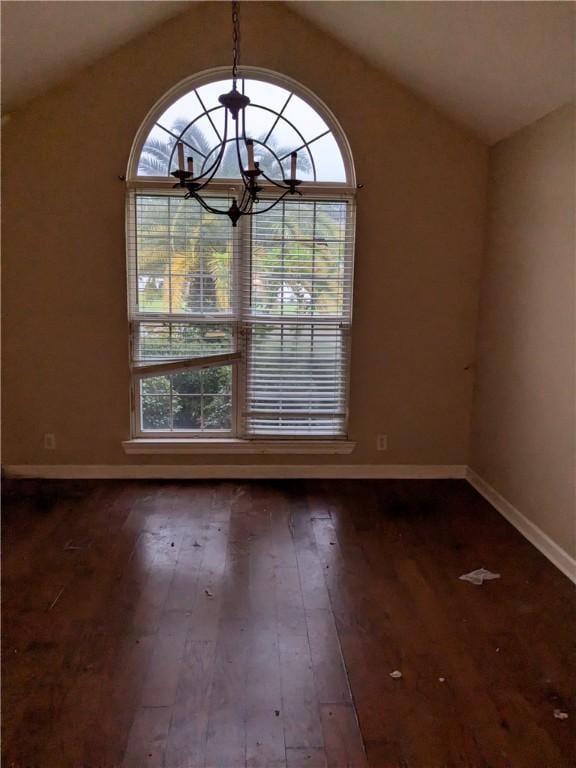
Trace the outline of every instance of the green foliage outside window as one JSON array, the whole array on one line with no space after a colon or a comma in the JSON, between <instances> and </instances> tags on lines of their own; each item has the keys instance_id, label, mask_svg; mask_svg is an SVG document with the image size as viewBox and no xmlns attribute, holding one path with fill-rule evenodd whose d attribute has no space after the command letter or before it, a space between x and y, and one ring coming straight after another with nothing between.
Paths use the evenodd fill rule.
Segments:
<instances>
[{"instance_id":1,"label":"green foliage outside window","mask_svg":"<svg viewBox=\"0 0 576 768\"><path fill-rule=\"evenodd\" d=\"M232 413L231 402L232 366L222 366L205 369L182 372L143 379L141 383L142 425L145 430L176 430L180 429L189 431L230 430Z\"/></svg>"}]
</instances>

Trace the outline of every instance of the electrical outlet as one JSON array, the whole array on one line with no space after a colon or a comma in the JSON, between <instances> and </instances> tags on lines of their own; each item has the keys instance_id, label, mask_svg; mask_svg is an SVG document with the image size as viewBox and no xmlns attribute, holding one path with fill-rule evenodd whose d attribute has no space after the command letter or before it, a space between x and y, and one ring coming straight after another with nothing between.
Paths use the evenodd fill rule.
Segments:
<instances>
[{"instance_id":1,"label":"electrical outlet","mask_svg":"<svg viewBox=\"0 0 576 768\"><path fill-rule=\"evenodd\" d=\"M376 443L378 452L379 451L386 451L387 449L387 435L383 434L379 434L377 436Z\"/></svg>"},{"instance_id":2,"label":"electrical outlet","mask_svg":"<svg viewBox=\"0 0 576 768\"><path fill-rule=\"evenodd\" d=\"M56 447L56 439L54 433L44 433L44 448L47 450L54 450Z\"/></svg>"}]
</instances>

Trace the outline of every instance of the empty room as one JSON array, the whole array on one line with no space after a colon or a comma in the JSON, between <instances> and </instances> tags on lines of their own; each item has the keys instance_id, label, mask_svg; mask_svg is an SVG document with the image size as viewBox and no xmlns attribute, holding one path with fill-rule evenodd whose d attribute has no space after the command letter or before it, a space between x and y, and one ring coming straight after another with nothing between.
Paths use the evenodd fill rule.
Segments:
<instances>
[{"instance_id":1,"label":"empty room","mask_svg":"<svg viewBox=\"0 0 576 768\"><path fill-rule=\"evenodd\" d=\"M6 768L574 768L576 719L575 288L576 4L562 1L341 1L1 0L2 202L2 766Z\"/></svg>"}]
</instances>

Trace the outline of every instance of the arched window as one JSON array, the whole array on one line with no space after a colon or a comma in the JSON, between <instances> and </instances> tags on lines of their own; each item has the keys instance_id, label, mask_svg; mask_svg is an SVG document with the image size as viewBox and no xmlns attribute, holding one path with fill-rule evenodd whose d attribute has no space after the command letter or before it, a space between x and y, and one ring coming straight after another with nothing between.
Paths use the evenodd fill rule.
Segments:
<instances>
[{"instance_id":1,"label":"arched window","mask_svg":"<svg viewBox=\"0 0 576 768\"><path fill-rule=\"evenodd\" d=\"M302 179L302 195L289 195L272 210L241 219L236 229L227 217L208 212L174 185L178 142L182 142L196 169L207 169L222 147L224 111L217 98L232 86L219 70L186 80L165 96L151 111L135 139L128 168L128 263L131 346L133 438L235 438L240 439L307 438L341 438L346 436L354 229L354 170L346 138L332 114L315 96L286 77L245 67L238 88L251 98L246 111L246 134L253 138L255 159L271 178L288 176L291 152L298 151L298 178ZM234 144L225 146L220 171L203 193L216 208L238 194L239 177ZM259 205L265 207L274 187L264 187Z\"/></svg>"}]
</instances>

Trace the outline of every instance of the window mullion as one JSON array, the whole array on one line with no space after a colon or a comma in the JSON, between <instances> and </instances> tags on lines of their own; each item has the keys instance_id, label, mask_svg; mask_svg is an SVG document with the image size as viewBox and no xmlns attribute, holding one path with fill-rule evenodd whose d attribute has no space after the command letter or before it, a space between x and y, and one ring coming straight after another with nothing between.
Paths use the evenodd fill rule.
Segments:
<instances>
[{"instance_id":1,"label":"window mullion","mask_svg":"<svg viewBox=\"0 0 576 768\"><path fill-rule=\"evenodd\" d=\"M234 395L235 401L237 436L246 437L245 420L244 415L246 410L247 380L248 360L247 362L249 325L247 318L249 318L251 286L252 218L244 215L240 219L235 244L237 292L236 296L238 317L238 333L237 340L240 359L237 368L236 383ZM237 188L236 193L240 195L240 188Z\"/></svg>"}]
</instances>

